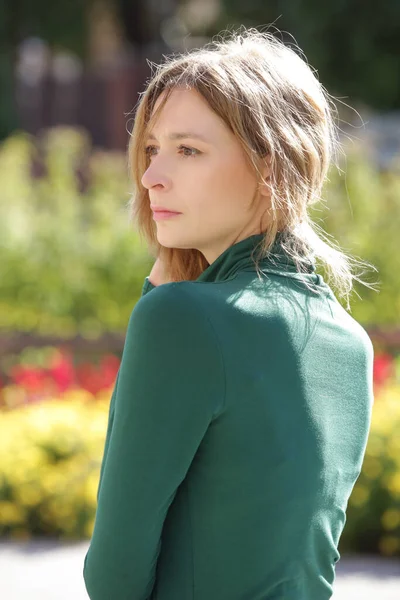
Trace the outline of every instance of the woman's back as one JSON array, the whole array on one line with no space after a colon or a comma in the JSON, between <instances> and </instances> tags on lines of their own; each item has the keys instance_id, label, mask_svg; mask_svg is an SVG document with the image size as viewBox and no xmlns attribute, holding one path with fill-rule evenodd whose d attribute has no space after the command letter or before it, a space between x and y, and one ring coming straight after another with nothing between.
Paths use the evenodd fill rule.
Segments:
<instances>
[{"instance_id":1,"label":"woman's back","mask_svg":"<svg viewBox=\"0 0 400 600\"><path fill-rule=\"evenodd\" d=\"M104 548L96 570L116 581L125 573L124 588L133 590L131 598L161 600L324 600L331 597L338 542L344 525L347 502L361 467L368 434L372 401L372 345L364 329L346 313L311 265L309 274L296 274L293 265L281 261L275 266L266 258L260 265L265 275L259 280L249 257L260 236L256 234L230 247L194 282L173 283L153 289L147 279L142 298L132 312L115 401L123 407L129 388L124 369L135 368L134 347L148 335L159 348L170 348L169 356L163 351L163 373L147 373L139 383L139 371L135 374L139 405L130 417L140 420L141 428L138 432L126 411L119 416L137 438L130 452L142 450L140 457L121 452L133 482L131 492L124 496L109 472L105 494L115 505L117 493L127 536L114 572L109 553ZM140 398L141 393L158 395L156 412L146 415L146 397ZM158 437L148 427L156 413L162 420ZM199 364L189 373L193 360L183 366L184 355L199 356ZM316 281L318 294L309 290L301 280ZM154 530L153 545L148 545L152 535L142 529L143 523ZM192 441L193 456L186 455L189 435ZM106 526L99 515L98 530Z\"/></svg>"},{"instance_id":2,"label":"woman's back","mask_svg":"<svg viewBox=\"0 0 400 600\"><path fill-rule=\"evenodd\" d=\"M335 563L339 557L337 546L344 524L348 498L360 471L368 434L372 401L372 345L364 329L346 313L325 284L320 297L314 297L291 273L276 275L269 271L267 280L259 281L254 271L245 266L230 279L229 271L223 281L185 284L185 292L207 313L221 347L226 378L224 406L207 431L167 518L159 567L157 600L188 599L265 600L275 598L290 600L321 600L331 597ZM234 267L237 262L230 249L224 258ZM243 250L250 247L245 239Z\"/></svg>"}]
</instances>

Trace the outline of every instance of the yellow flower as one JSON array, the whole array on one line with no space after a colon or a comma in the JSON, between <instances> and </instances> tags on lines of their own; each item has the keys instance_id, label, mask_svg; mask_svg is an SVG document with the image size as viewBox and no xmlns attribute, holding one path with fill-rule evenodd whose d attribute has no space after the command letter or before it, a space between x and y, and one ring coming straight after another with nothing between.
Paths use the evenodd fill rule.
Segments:
<instances>
[{"instance_id":1,"label":"yellow flower","mask_svg":"<svg viewBox=\"0 0 400 600\"><path fill-rule=\"evenodd\" d=\"M24 509L16 504L9 501L0 501L0 526L4 527L8 525L23 523L26 517L26 513Z\"/></svg>"},{"instance_id":2,"label":"yellow flower","mask_svg":"<svg viewBox=\"0 0 400 600\"><path fill-rule=\"evenodd\" d=\"M96 504L97 500L97 495L99 480L99 474L97 471L90 474L85 483L84 494L85 492L85 498L89 504Z\"/></svg>"},{"instance_id":3,"label":"yellow flower","mask_svg":"<svg viewBox=\"0 0 400 600\"><path fill-rule=\"evenodd\" d=\"M0 502L0 529L10 528L9 535L22 539L29 539L28 514L36 516L46 531L53 532L57 530L61 537L91 536L95 521L90 517L95 513L101 461L107 429L109 401L106 397L89 401L88 395L75 390L68 396L46 400L41 403L21 406L11 411L3 411L0 420L0 486L11 489L14 502Z\"/></svg>"},{"instance_id":4,"label":"yellow flower","mask_svg":"<svg viewBox=\"0 0 400 600\"><path fill-rule=\"evenodd\" d=\"M41 486L46 496L59 493L65 488L65 477L62 469L52 466L48 466L43 472L41 476Z\"/></svg>"},{"instance_id":5,"label":"yellow flower","mask_svg":"<svg viewBox=\"0 0 400 600\"><path fill-rule=\"evenodd\" d=\"M396 462L400 465L400 438L396 439L397 438L392 438L388 443L386 447L386 455L391 459Z\"/></svg>"},{"instance_id":6,"label":"yellow flower","mask_svg":"<svg viewBox=\"0 0 400 600\"><path fill-rule=\"evenodd\" d=\"M94 528L95 518L93 517L92 519L88 520L84 528L84 534L85 534L87 538L91 538L93 534Z\"/></svg>"},{"instance_id":7,"label":"yellow flower","mask_svg":"<svg viewBox=\"0 0 400 600\"><path fill-rule=\"evenodd\" d=\"M366 450L366 454L367 456L376 457L381 455L384 451L384 447L382 439L377 437L378 436L370 435L367 446Z\"/></svg>"},{"instance_id":8,"label":"yellow flower","mask_svg":"<svg viewBox=\"0 0 400 600\"><path fill-rule=\"evenodd\" d=\"M383 466L381 460L379 460L373 456L366 456L362 467L362 471L365 476L369 479L375 479L382 471Z\"/></svg>"},{"instance_id":9,"label":"yellow flower","mask_svg":"<svg viewBox=\"0 0 400 600\"><path fill-rule=\"evenodd\" d=\"M42 492L38 483L34 481L32 482L27 482L18 486L14 491L17 501L21 503L22 506L31 507L38 505L42 499Z\"/></svg>"},{"instance_id":10,"label":"yellow flower","mask_svg":"<svg viewBox=\"0 0 400 600\"><path fill-rule=\"evenodd\" d=\"M383 513L381 520L383 526L386 530L390 530L395 529L400 525L400 509L388 509Z\"/></svg>"},{"instance_id":11,"label":"yellow flower","mask_svg":"<svg viewBox=\"0 0 400 600\"><path fill-rule=\"evenodd\" d=\"M349 500L349 503L354 506L359 507L365 504L369 497L370 492L364 485L359 484L354 487Z\"/></svg>"},{"instance_id":12,"label":"yellow flower","mask_svg":"<svg viewBox=\"0 0 400 600\"><path fill-rule=\"evenodd\" d=\"M71 389L63 393L62 400L64 402L68 402L68 404L71 402L80 402L84 403L89 402L93 402L94 398L93 394L86 390L79 388L75 389Z\"/></svg>"},{"instance_id":13,"label":"yellow flower","mask_svg":"<svg viewBox=\"0 0 400 600\"><path fill-rule=\"evenodd\" d=\"M387 488L391 493L394 498L400 498L400 472L396 472L387 478Z\"/></svg>"},{"instance_id":14,"label":"yellow flower","mask_svg":"<svg viewBox=\"0 0 400 600\"><path fill-rule=\"evenodd\" d=\"M396 554L400 547L400 538L392 535L388 535L381 538L378 544L381 553L388 556Z\"/></svg>"}]
</instances>

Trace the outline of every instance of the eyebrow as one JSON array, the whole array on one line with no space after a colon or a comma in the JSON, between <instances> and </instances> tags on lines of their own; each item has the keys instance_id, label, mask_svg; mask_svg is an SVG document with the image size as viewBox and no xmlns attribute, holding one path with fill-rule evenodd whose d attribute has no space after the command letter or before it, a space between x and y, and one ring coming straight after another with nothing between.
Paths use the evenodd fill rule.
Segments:
<instances>
[{"instance_id":1,"label":"eyebrow","mask_svg":"<svg viewBox=\"0 0 400 600\"><path fill-rule=\"evenodd\" d=\"M172 140L176 140L189 138L194 139L199 139L205 142L208 142L209 140L201 134L194 132L189 132L191 131L187 132L173 132L168 135L168 139ZM151 132L147 137L152 140L156 140L157 139Z\"/></svg>"}]
</instances>

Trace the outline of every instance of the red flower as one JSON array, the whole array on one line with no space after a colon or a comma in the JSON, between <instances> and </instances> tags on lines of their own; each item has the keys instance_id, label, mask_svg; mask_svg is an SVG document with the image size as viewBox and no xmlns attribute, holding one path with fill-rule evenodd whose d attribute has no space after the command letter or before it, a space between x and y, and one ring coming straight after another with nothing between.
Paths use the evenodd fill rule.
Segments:
<instances>
[{"instance_id":1,"label":"red flower","mask_svg":"<svg viewBox=\"0 0 400 600\"><path fill-rule=\"evenodd\" d=\"M89 363L83 363L77 367L76 372L77 380L79 385L91 393L96 394L100 391L108 388L114 383L119 366L119 359L112 355L106 355L101 361L98 367Z\"/></svg>"},{"instance_id":2,"label":"red flower","mask_svg":"<svg viewBox=\"0 0 400 600\"><path fill-rule=\"evenodd\" d=\"M103 376L103 387L108 388L112 386L115 381L120 364L120 360L115 356L110 354L103 357L100 364L100 368L102 372Z\"/></svg>"},{"instance_id":3,"label":"red flower","mask_svg":"<svg viewBox=\"0 0 400 600\"><path fill-rule=\"evenodd\" d=\"M24 388L30 399L37 399L49 395L61 394L72 388L81 387L94 395L105 389L109 389L115 381L121 359L111 354L103 356L98 366L88 362L82 363L75 368L72 355L68 350L55 348L46 369L32 365L17 365L11 368L9 374L14 383Z\"/></svg>"},{"instance_id":4,"label":"red flower","mask_svg":"<svg viewBox=\"0 0 400 600\"><path fill-rule=\"evenodd\" d=\"M64 350L63 351L57 350L52 358L48 372L54 380L60 393L65 391L74 386L76 382L75 372L72 358L70 353Z\"/></svg>"},{"instance_id":5,"label":"red flower","mask_svg":"<svg viewBox=\"0 0 400 600\"><path fill-rule=\"evenodd\" d=\"M28 392L36 392L43 389L45 387L46 379L46 373L44 369L28 366L15 365L17 366L12 367L10 373L11 377L16 384L21 386L25 388Z\"/></svg>"},{"instance_id":6,"label":"red flower","mask_svg":"<svg viewBox=\"0 0 400 600\"><path fill-rule=\"evenodd\" d=\"M378 386L383 384L390 378L394 375L395 371L395 365L393 357L387 353L383 353L378 355L374 357L373 372L374 384L378 385Z\"/></svg>"}]
</instances>

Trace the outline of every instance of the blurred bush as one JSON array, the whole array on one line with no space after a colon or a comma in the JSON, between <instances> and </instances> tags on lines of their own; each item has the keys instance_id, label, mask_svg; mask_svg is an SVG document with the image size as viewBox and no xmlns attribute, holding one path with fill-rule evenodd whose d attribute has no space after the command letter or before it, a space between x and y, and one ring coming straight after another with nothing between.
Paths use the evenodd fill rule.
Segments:
<instances>
[{"instance_id":1,"label":"blurred bush","mask_svg":"<svg viewBox=\"0 0 400 600\"><path fill-rule=\"evenodd\" d=\"M381 388L375 399L371 429L361 473L355 485L349 500L346 523L339 550L361 552L400 556L400 388L400 382Z\"/></svg>"},{"instance_id":2,"label":"blurred bush","mask_svg":"<svg viewBox=\"0 0 400 600\"><path fill-rule=\"evenodd\" d=\"M84 390L64 393L60 398L25 406L9 412L2 412L0 423L0 536L25 539L34 536L52 536L67 539L78 539L91 536L96 503L101 459L105 437L110 392L104 393L94 402L94 397Z\"/></svg>"},{"instance_id":3,"label":"blurred bush","mask_svg":"<svg viewBox=\"0 0 400 600\"><path fill-rule=\"evenodd\" d=\"M84 390L94 395L104 390L108 390L113 384L120 364L120 358L110 353L102 354L97 362L92 359L77 360L77 358L72 352L62 348L47 346L40 348L28 346L19 354L11 354L0 358L0 373L3 373L3 378L0 382L0 409L9 410L16 408L22 405L37 402L60 395L67 391Z\"/></svg>"},{"instance_id":4,"label":"blurred bush","mask_svg":"<svg viewBox=\"0 0 400 600\"><path fill-rule=\"evenodd\" d=\"M152 260L129 220L127 205L131 191L125 155L92 149L84 130L59 127L44 132L37 142L26 133L17 133L4 141L0 148L1 169L0 174L0 332L30 332L40 335L53 335L66 339L77 335L95 338L106 332L117 333L125 331L131 310L139 297L144 278L150 272ZM380 292L376 292L356 283L352 306L352 315L365 325L397 325L400 306L397 241L400 218L400 170L394 165L391 171L380 171L365 145L354 143L346 149L347 161L344 174L332 169L325 190L326 205L313 206L311 215L343 249L377 266L378 274L372 271L365 277L369 281L381 281Z\"/></svg>"},{"instance_id":5,"label":"blurred bush","mask_svg":"<svg viewBox=\"0 0 400 600\"><path fill-rule=\"evenodd\" d=\"M4 141L0 148L0 246L1 250L0 273L0 330L10 332L33 332L40 335L56 335L62 338L72 337L78 334L94 337L106 331L124 331L133 307L139 297L144 278L150 270L151 260L129 221L127 205L130 195L130 185L127 175L126 159L123 154L93 150L84 131L61 127L44 132L38 143L26 133L17 133Z\"/></svg>"},{"instance_id":6,"label":"blurred bush","mask_svg":"<svg viewBox=\"0 0 400 600\"><path fill-rule=\"evenodd\" d=\"M349 252L357 258L368 261L377 268L377 272L370 270L361 277L369 282L379 282L378 293L356 282L352 304L352 316L365 325L385 326L390 325L398 326L400 310L400 287L398 249L398 226L400 222L400 156L395 156L388 169L381 169L374 158L374 150L370 143L365 140L344 143L345 158L341 160L341 171L332 167L329 173L329 178L323 195L326 200L322 205L312 207L311 216L328 234L333 236L343 250Z\"/></svg>"},{"instance_id":7,"label":"blurred bush","mask_svg":"<svg viewBox=\"0 0 400 600\"><path fill-rule=\"evenodd\" d=\"M91 538L97 502L97 492L106 432L111 388L94 395L84 390L69 390L55 398L0 412L0 537L28 538L32 536L48 536L69 539ZM398 433L400 426L400 381L390 380L384 386L380 386L373 409L371 429L362 470L349 499L346 523L339 547L340 552L367 552L400 556L400 439Z\"/></svg>"}]
</instances>

